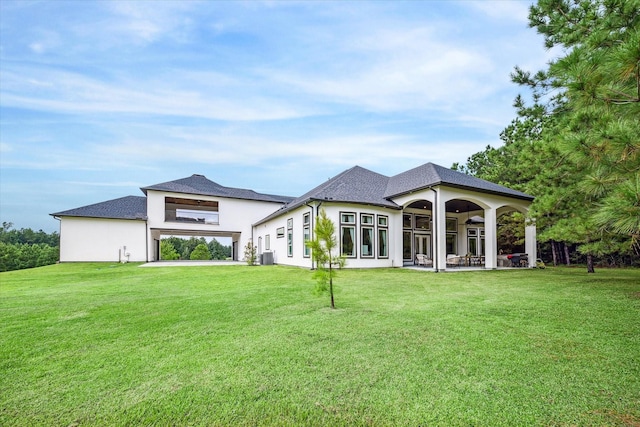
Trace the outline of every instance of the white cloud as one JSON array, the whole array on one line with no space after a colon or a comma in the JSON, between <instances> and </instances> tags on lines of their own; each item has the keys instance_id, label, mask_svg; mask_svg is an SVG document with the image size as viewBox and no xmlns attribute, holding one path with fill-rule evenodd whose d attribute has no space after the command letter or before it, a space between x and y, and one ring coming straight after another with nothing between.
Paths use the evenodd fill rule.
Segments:
<instances>
[{"instance_id":1,"label":"white cloud","mask_svg":"<svg viewBox=\"0 0 640 427\"><path fill-rule=\"evenodd\" d=\"M85 114L104 113L150 114L208 118L219 120L271 120L300 117L310 114L307 109L284 100L270 99L260 93L248 93L241 97L230 94L229 87L222 88L215 85L208 87L188 84L189 79L182 76L179 69L166 78L126 79L110 82L98 80L85 75L51 69L27 69L6 67L8 71L3 72L3 87L2 102L7 106L63 113ZM241 82L226 76L223 80L237 88L239 93L243 91Z\"/></svg>"},{"instance_id":2,"label":"white cloud","mask_svg":"<svg viewBox=\"0 0 640 427\"><path fill-rule=\"evenodd\" d=\"M179 39L183 38L186 30L191 24L191 19L185 15L197 2L164 1L160 2L120 1L108 2L108 8L116 15L108 23L109 33L120 33L127 34L136 43L146 44L154 42L164 37Z\"/></svg>"},{"instance_id":3,"label":"white cloud","mask_svg":"<svg viewBox=\"0 0 640 427\"><path fill-rule=\"evenodd\" d=\"M462 1L457 3L463 7L469 7L470 9L478 11L495 20L508 20L512 22L528 23L528 16L529 8L533 2L526 0L481 0L479 1Z\"/></svg>"}]
</instances>

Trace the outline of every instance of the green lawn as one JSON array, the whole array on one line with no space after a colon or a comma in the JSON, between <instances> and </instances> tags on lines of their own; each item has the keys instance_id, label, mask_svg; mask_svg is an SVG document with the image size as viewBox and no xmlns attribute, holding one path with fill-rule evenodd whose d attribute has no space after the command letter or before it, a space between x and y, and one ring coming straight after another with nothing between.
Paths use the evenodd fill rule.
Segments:
<instances>
[{"instance_id":1,"label":"green lawn","mask_svg":"<svg viewBox=\"0 0 640 427\"><path fill-rule=\"evenodd\" d=\"M337 281L336 310L328 309L328 297L316 297L310 271L296 268L242 266L139 268L135 265L65 264L0 274L0 426L160 425L366 425L383 426L600 425L640 426L640 270L600 270L589 276L581 269L562 269L435 273L398 269L341 271Z\"/></svg>"}]
</instances>

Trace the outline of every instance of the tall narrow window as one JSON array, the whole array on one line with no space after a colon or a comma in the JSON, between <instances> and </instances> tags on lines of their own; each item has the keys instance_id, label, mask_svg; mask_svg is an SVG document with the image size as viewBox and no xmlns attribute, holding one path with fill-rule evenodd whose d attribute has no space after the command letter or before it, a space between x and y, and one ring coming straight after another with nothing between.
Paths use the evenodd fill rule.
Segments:
<instances>
[{"instance_id":1,"label":"tall narrow window","mask_svg":"<svg viewBox=\"0 0 640 427\"><path fill-rule=\"evenodd\" d=\"M310 257L310 251L311 251L307 244L307 242L311 239L310 230L310 215L311 214L307 213L303 215L303 237L304 243L303 256L307 258Z\"/></svg>"},{"instance_id":2,"label":"tall narrow window","mask_svg":"<svg viewBox=\"0 0 640 427\"><path fill-rule=\"evenodd\" d=\"M341 220L340 233L340 242L341 254L347 257L356 257L356 230L355 226L356 222L356 213L341 213L340 216Z\"/></svg>"},{"instance_id":3,"label":"tall narrow window","mask_svg":"<svg viewBox=\"0 0 640 427\"><path fill-rule=\"evenodd\" d=\"M406 260L411 260L413 251L412 248L412 232L410 231L403 231L403 259Z\"/></svg>"},{"instance_id":4,"label":"tall narrow window","mask_svg":"<svg viewBox=\"0 0 640 427\"><path fill-rule=\"evenodd\" d=\"M270 246L270 236L268 233L265 237L265 250L268 251L271 249Z\"/></svg>"},{"instance_id":5,"label":"tall narrow window","mask_svg":"<svg viewBox=\"0 0 640 427\"><path fill-rule=\"evenodd\" d=\"M446 248L447 254L457 254L457 233L447 233L446 238Z\"/></svg>"},{"instance_id":6,"label":"tall narrow window","mask_svg":"<svg viewBox=\"0 0 640 427\"><path fill-rule=\"evenodd\" d=\"M361 214L360 220L361 224L361 236L360 234L361 242L361 257L366 258L375 256L374 249L374 215L368 214Z\"/></svg>"},{"instance_id":7,"label":"tall narrow window","mask_svg":"<svg viewBox=\"0 0 640 427\"><path fill-rule=\"evenodd\" d=\"M388 218L385 216L378 216L378 258L388 258Z\"/></svg>"},{"instance_id":8,"label":"tall narrow window","mask_svg":"<svg viewBox=\"0 0 640 427\"><path fill-rule=\"evenodd\" d=\"M458 223L456 218L446 218L446 228L447 232L446 237L446 248L447 254L457 254L458 249L457 246L458 235L457 231Z\"/></svg>"},{"instance_id":9,"label":"tall narrow window","mask_svg":"<svg viewBox=\"0 0 640 427\"><path fill-rule=\"evenodd\" d=\"M362 227L361 232L361 241L362 239L361 248L361 257L374 257L373 247L374 248L374 227Z\"/></svg>"},{"instance_id":10,"label":"tall narrow window","mask_svg":"<svg viewBox=\"0 0 640 427\"><path fill-rule=\"evenodd\" d=\"M478 244L478 229L474 228L469 228L467 231L467 254L474 256L481 256Z\"/></svg>"},{"instance_id":11,"label":"tall narrow window","mask_svg":"<svg viewBox=\"0 0 640 427\"><path fill-rule=\"evenodd\" d=\"M293 219L288 219L287 222L287 253L288 257L292 257L293 255Z\"/></svg>"}]
</instances>

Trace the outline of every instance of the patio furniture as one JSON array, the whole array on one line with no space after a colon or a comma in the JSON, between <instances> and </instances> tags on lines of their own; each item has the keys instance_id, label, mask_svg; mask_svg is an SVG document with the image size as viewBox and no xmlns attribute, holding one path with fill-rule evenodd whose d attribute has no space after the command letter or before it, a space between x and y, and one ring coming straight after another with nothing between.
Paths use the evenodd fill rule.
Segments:
<instances>
[{"instance_id":1,"label":"patio furniture","mask_svg":"<svg viewBox=\"0 0 640 427\"><path fill-rule=\"evenodd\" d=\"M527 267L528 265L528 254L524 253L515 253L513 254L507 255L507 257L511 262L511 267Z\"/></svg>"},{"instance_id":2,"label":"patio furniture","mask_svg":"<svg viewBox=\"0 0 640 427\"><path fill-rule=\"evenodd\" d=\"M518 254L511 254L511 255L507 257L511 260L511 266L514 267L520 267L520 255Z\"/></svg>"},{"instance_id":3,"label":"patio furniture","mask_svg":"<svg viewBox=\"0 0 640 427\"><path fill-rule=\"evenodd\" d=\"M464 265L465 262L464 257L462 257L458 255L449 254L448 256L447 254L446 265L448 267L458 267L462 265Z\"/></svg>"},{"instance_id":4,"label":"patio furniture","mask_svg":"<svg viewBox=\"0 0 640 427\"><path fill-rule=\"evenodd\" d=\"M433 261L425 255L423 254L416 254L416 263L418 266L431 267L433 266Z\"/></svg>"}]
</instances>

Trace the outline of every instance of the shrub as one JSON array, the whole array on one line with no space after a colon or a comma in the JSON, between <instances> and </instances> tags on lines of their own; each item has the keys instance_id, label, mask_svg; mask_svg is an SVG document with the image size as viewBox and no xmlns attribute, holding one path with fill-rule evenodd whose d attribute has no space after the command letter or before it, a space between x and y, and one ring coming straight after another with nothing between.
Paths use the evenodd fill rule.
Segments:
<instances>
[{"instance_id":1,"label":"shrub","mask_svg":"<svg viewBox=\"0 0 640 427\"><path fill-rule=\"evenodd\" d=\"M197 245L191 253L190 258L192 260L210 260L211 258L211 254L207 245L203 243Z\"/></svg>"}]
</instances>

